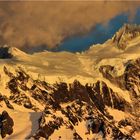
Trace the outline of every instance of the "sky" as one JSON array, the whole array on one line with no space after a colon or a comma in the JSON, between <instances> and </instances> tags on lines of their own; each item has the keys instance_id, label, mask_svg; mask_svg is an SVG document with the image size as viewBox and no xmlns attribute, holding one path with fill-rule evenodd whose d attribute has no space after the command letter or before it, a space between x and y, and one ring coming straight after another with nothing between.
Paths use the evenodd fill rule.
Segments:
<instances>
[{"instance_id":1,"label":"sky","mask_svg":"<svg viewBox=\"0 0 140 140\"><path fill-rule=\"evenodd\" d=\"M140 8L138 8L135 15L132 20L129 19L129 15L128 12L123 13L116 16L112 18L109 22L107 26L101 25L103 24L97 24L94 29L92 29L85 35L73 36L66 39L56 48L50 50L54 51L64 51L77 52L81 52L86 50L89 49L90 46L94 44L101 44L108 40L108 39L112 38L112 37L123 25L127 23L130 24L135 24L140 25Z\"/></svg>"},{"instance_id":2,"label":"sky","mask_svg":"<svg viewBox=\"0 0 140 140\"><path fill-rule=\"evenodd\" d=\"M6 1L0 2L0 43L1 45L5 44L16 47L29 53L32 53L45 50L56 51L61 51L80 52L88 49L90 45L104 42L108 39L112 37L115 32L125 23L133 23L140 24L140 1L126 1L122 0L116 1L111 1L106 0L102 1L69 1L65 0L61 1L53 1L48 1Z\"/></svg>"}]
</instances>

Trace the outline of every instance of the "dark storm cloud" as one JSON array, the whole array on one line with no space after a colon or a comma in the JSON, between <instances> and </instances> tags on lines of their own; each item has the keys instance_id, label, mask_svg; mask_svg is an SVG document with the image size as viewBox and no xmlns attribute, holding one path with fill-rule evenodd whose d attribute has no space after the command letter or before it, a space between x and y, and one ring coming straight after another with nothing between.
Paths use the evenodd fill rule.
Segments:
<instances>
[{"instance_id":1,"label":"dark storm cloud","mask_svg":"<svg viewBox=\"0 0 140 140\"><path fill-rule=\"evenodd\" d=\"M7 43L10 45L23 48L30 47L35 47L45 45L51 48L56 46L64 39L70 36L77 34L81 34L87 32L92 28L98 23L106 25L109 20L115 16L124 12L129 12L131 19L135 13L136 9L140 6L140 2L118 1L119 2L103 1L98 2L92 1L82 1L84 2L76 1L63 1L59 2L55 1L45 2L29 2L25 1L19 2L12 2L0 2L0 37L1 43Z\"/></svg>"}]
</instances>

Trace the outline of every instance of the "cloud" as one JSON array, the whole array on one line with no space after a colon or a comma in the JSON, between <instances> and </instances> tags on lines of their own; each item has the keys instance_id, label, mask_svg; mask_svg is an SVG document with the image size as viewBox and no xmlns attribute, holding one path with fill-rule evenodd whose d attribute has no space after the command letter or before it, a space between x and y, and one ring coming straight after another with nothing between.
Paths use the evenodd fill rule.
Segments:
<instances>
[{"instance_id":1,"label":"cloud","mask_svg":"<svg viewBox=\"0 0 140 140\"><path fill-rule=\"evenodd\" d=\"M0 40L2 44L6 43L13 46L26 49L31 49L44 45L50 48L56 47L64 39L68 37L73 35L86 33L98 23L105 24L113 17L124 12L128 12L131 18L135 15L136 9L140 6L140 2L118 1L119 2L107 1L68 1L63 1L59 2L55 1L44 1L40 2L38 1L34 2L28 1L12 2L8 2L0 2Z\"/></svg>"}]
</instances>

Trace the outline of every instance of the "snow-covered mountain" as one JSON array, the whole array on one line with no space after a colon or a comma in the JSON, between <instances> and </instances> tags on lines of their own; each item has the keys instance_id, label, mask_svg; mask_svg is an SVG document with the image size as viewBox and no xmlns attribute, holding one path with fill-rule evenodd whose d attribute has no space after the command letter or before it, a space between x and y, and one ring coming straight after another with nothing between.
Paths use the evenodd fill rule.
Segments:
<instances>
[{"instance_id":1,"label":"snow-covered mountain","mask_svg":"<svg viewBox=\"0 0 140 140\"><path fill-rule=\"evenodd\" d=\"M102 138L111 139L139 139L140 135L140 118L139 120L140 112L140 62L140 27L135 25L125 25L110 39L103 44L99 44L91 46L90 49L83 53L55 52L50 52L46 51L39 53L27 54L16 48L5 46L0 49L0 112L6 110L11 118L12 118L14 123L13 130L9 135L1 135L5 139L98 139L104 139ZM3 125L2 131L6 133L6 129Z\"/></svg>"}]
</instances>

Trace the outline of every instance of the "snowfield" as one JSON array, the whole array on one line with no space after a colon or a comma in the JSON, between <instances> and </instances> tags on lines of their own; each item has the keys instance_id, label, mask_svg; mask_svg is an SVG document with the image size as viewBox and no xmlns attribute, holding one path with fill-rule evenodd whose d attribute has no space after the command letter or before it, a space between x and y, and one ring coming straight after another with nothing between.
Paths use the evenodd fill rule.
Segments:
<instances>
[{"instance_id":1,"label":"snowfield","mask_svg":"<svg viewBox=\"0 0 140 140\"><path fill-rule=\"evenodd\" d=\"M107 93L103 91L105 84L104 86L103 82L107 85L113 105L115 99L122 99L129 104L133 104L133 100L129 91L120 87L116 84L112 82L112 78L120 77L124 74L127 66L131 60L135 60L140 58L140 36L138 36L133 39L128 41L125 50L120 49L113 43L111 39L107 41L103 44L99 44L91 46L87 51L81 53L59 52L50 52L46 51L32 54L28 54L14 47L10 47L8 53L12 54L13 58L4 59L0 59L0 92L3 96L7 96L8 100L11 95L11 90L9 89L7 83L13 78L7 75L6 75L3 69L5 66L14 76L20 68L26 72L30 77L26 85L29 89L24 91L19 85L16 90L18 90L29 99L37 111L30 108L26 108L22 105L19 105L9 99L9 102L15 109L10 109L5 105L4 101L0 101L0 113L5 109L14 120L14 126L12 135L7 136L3 139L8 140L21 140L30 138L33 135L40 129L39 120L42 116L44 109L46 106L44 99L41 98L41 91L48 93L47 99L51 99L51 91L54 90L55 92L55 85L53 88L53 84L66 82L68 86L68 89L71 89L70 84L72 84L75 80L80 81L81 84L85 86L86 84L91 85L96 82L103 81L99 83L99 90L102 94L100 95L102 96ZM70 123L66 123L70 120L60 111L54 111L49 108L48 111L52 112L45 119L46 124L50 121L55 121L55 117L51 114L55 114L59 118L63 118L65 124L73 126L73 130L66 127L66 125L60 125L59 129L55 129L55 130L49 137L50 140L63 139L61 140L69 139L73 139L73 133L78 133L81 138L90 140L94 138L101 139L103 135L101 131L95 134L87 134L87 123L85 118L75 126ZM126 118L132 118L133 121L134 116L128 112L124 111L105 105L105 110L114 118L114 122L110 122L112 121L108 119L105 119L114 126L118 127L118 122ZM103 76L103 75L100 71L100 66L108 66L108 65L113 67L113 69L108 77ZM35 85L34 89L36 89L35 94L38 93L38 100L32 97L30 93L30 89L34 87L32 86ZM65 110L68 106L72 106L75 101L60 104L61 108ZM120 129L125 135L132 130L132 127L127 126ZM140 133L136 132L133 134L134 138L139 139ZM44 81L50 84L46 89L44 85L39 81ZM110 134L105 138L111 139ZM135 90L139 91L139 87L138 89L136 85ZM101 109L97 113L102 114ZM35 84L35 80L38 80L39 82ZM139 79L135 82L139 84ZM17 84L22 85L22 81ZM115 93L115 97L111 95L113 93ZM73 113L75 117L77 113ZM41 137L40 139L46 139ZM34 93L32 90L32 95ZM105 71L103 68L103 72ZM78 108L78 104L76 107Z\"/></svg>"}]
</instances>

